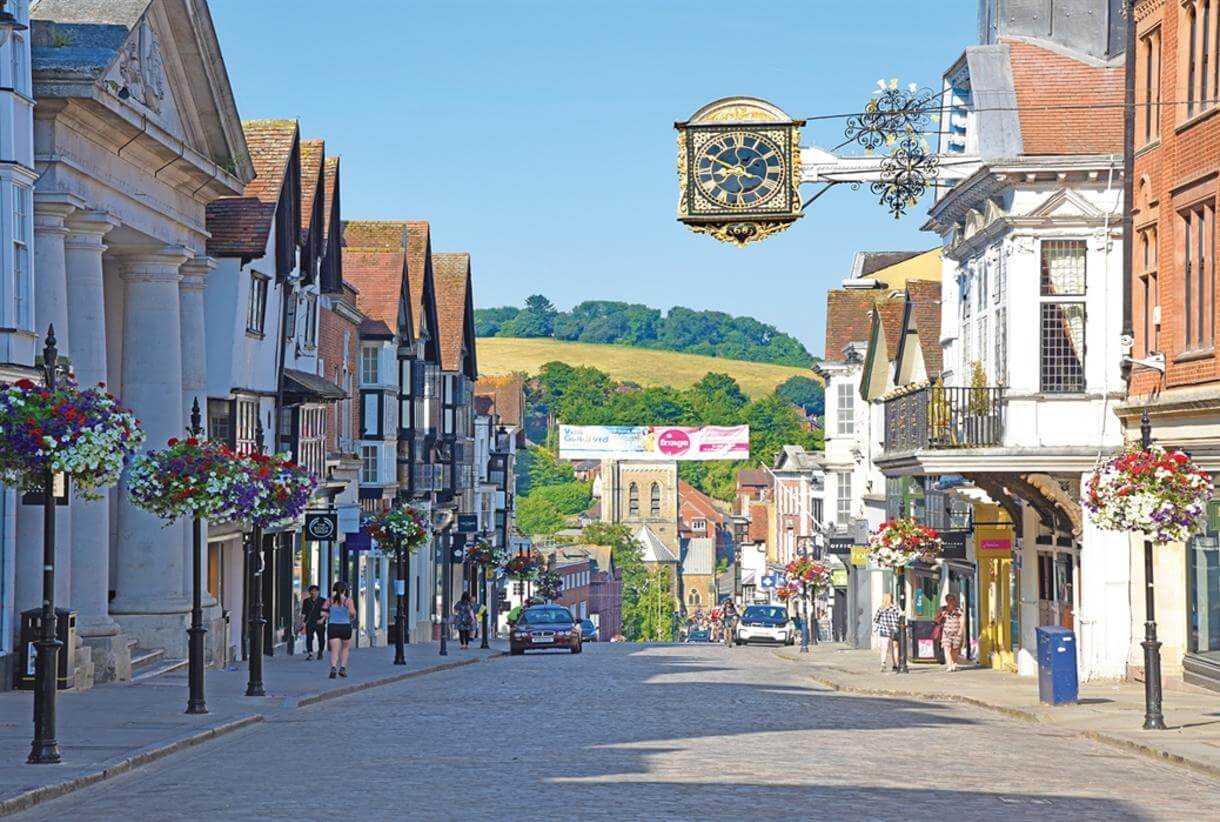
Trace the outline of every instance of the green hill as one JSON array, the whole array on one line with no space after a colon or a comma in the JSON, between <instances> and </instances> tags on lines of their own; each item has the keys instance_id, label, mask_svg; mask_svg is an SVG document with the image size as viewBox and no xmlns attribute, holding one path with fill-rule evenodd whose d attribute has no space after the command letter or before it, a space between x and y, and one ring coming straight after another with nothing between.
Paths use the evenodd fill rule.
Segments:
<instances>
[{"instance_id":1,"label":"green hill","mask_svg":"<svg viewBox=\"0 0 1220 822\"><path fill-rule=\"evenodd\" d=\"M520 371L535 375L546 362L559 361L575 366L594 366L617 380L633 382L643 386L667 385L676 388L687 388L709 372L727 373L737 381L745 393L755 398L768 394L778 385L793 376L817 377L808 369L617 345L557 341L549 338L480 337L477 341L477 357L479 372L484 375L501 375Z\"/></svg>"}]
</instances>

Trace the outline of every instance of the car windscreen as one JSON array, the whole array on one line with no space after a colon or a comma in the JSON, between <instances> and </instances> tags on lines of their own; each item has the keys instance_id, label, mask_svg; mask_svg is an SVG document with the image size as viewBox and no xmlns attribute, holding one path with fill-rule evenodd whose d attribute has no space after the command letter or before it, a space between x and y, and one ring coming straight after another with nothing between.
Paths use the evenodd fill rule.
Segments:
<instances>
[{"instance_id":1,"label":"car windscreen","mask_svg":"<svg viewBox=\"0 0 1220 822\"><path fill-rule=\"evenodd\" d=\"M590 630L596 628L591 621L592 620L584 619L581 624L583 629Z\"/></svg>"},{"instance_id":2,"label":"car windscreen","mask_svg":"<svg viewBox=\"0 0 1220 822\"><path fill-rule=\"evenodd\" d=\"M559 609L540 609L536 610L526 610L522 616L521 622L524 624L538 625L543 624L572 624L572 618L570 613L565 610Z\"/></svg>"},{"instance_id":3,"label":"car windscreen","mask_svg":"<svg viewBox=\"0 0 1220 822\"><path fill-rule=\"evenodd\" d=\"M746 609L742 617L744 621L777 622L786 622L788 618L786 610L780 607L768 606L753 606Z\"/></svg>"}]
</instances>

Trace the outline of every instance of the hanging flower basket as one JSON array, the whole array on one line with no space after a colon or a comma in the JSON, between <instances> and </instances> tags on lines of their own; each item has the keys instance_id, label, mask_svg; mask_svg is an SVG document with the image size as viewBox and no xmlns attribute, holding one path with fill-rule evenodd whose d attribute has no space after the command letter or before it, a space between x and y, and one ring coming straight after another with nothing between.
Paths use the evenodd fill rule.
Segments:
<instances>
[{"instance_id":1,"label":"hanging flower basket","mask_svg":"<svg viewBox=\"0 0 1220 822\"><path fill-rule=\"evenodd\" d=\"M936 530L922 524L914 518L900 518L887 521L869 536L869 557L882 567L901 568L915 561L930 563L938 561L943 549L942 542Z\"/></svg>"},{"instance_id":2,"label":"hanging flower basket","mask_svg":"<svg viewBox=\"0 0 1220 822\"><path fill-rule=\"evenodd\" d=\"M798 594L798 588L796 584L791 581L780 586L776 590L776 597L782 603L786 603L795 598Z\"/></svg>"},{"instance_id":3,"label":"hanging flower basket","mask_svg":"<svg viewBox=\"0 0 1220 822\"><path fill-rule=\"evenodd\" d=\"M103 384L81 390L73 380L65 377L53 392L24 379L0 388L0 481L25 491L42 492L45 470L64 474L70 479L76 496L86 501L101 498L101 490L118 482L128 458L137 451L144 440L144 435L133 413L119 404L114 396L106 392Z\"/></svg>"},{"instance_id":4,"label":"hanging flower basket","mask_svg":"<svg viewBox=\"0 0 1220 822\"><path fill-rule=\"evenodd\" d=\"M365 520L364 526L386 554L394 556L401 550L411 555L427 543L430 535L428 525L428 514L422 509L413 505L404 505L378 512Z\"/></svg>"},{"instance_id":5,"label":"hanging flower basket","mask_svg":"<svg viewBox=\"0 0 1220 822\"><path fill-rule=\"evenodd\" d=\"M170 439L166 448L137 456L128 469L127 486L132 503L170 523L182 517L199 517L215 524L234 519L238 488L249 480L245 462L226 446L215 441L190 438L184 440Z\"/></svg>"},{"instance_id":6,"label":"hanging flower basket","mask_svg":"<svg viewBox=\"0 0 1220 822\"><path fill-rule=\"evenodd\" d=\"M294 520L302 514L317 485L317 479L313 473L289 460L285 454L267 455L252 453L240 457L244 473L234 485L232 520L247 521L263 528Z\"/></svg>"},{"instance_id":7,"label":"hanging flower basket","mask_svg":"<svg viewBox=\"0 0 1220 822\"><path fill-rule=\"evenodd\" d=\"M503 567L507 576L520 581L535 580L541 571L541 563L537 555L529 553L516 555L508 559Z\"/></svg>"},{"instance_id":8,"label":"hanging flower basket","mask_svg":"<svg viewBox=\"0 0 1220 822\"><path fill-rule=\"evenodd\" d=\"M822 563L807 557L800 557L789 562L785 569L789 580L803 585L807 592L816 592L824 590L831 586L831 573L829 567Z\"/></svg>"},{"instance_id":9,"label":"hanging flower basket","mask_svg":"<svg viewBox=\"0 0 1220 822\"><path fill-rule=\"evenodd\" d=\"M489 540L481 539L472 544L467 547L465 555L465 561L477 565L488 566L495 560L495 553Z\"/></svg>"},{"instance_id":10,"label":"hanging flower basket","mask_svg":"<svg viewBox=\"0 0 1220 822\"><path fill-rule=\"evenodd\" d=\"M1142 532L1158 544L1184 541L1195 531L1214 490L1211 476L1192 462L1186 454L1167 451L1156 444L1146 451L1135 443L1097 466L1087 484L1087 504L1096 523L1104 530Z\"/></svg>"}]
</instances>

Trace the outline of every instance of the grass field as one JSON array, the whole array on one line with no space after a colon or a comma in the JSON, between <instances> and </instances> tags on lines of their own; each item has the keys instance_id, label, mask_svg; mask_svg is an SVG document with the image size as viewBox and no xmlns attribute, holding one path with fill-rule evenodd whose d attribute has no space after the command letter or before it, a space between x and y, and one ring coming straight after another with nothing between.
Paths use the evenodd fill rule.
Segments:
<instances>
[{"instance_id":1,"label":"grass field","mask_svg":"<svg viewBox=\"0 0 1220 822\"><path fill-rule=\"evenodd\" d=\"M552 339L524 339L495 337L477 339L477 360L480 374L499 375L520 371L535 374L546 362L561 361L574 366L592 366L609 374L617 380L634 382L644 386L663 385L684 388L696 382L708 372L726 373L735 378L747 394L753 397L764 396L790 377L797 375L818 379L809 369L724 359L697 355L620 346L557 341Z\"/></svg>"}]
</instances>

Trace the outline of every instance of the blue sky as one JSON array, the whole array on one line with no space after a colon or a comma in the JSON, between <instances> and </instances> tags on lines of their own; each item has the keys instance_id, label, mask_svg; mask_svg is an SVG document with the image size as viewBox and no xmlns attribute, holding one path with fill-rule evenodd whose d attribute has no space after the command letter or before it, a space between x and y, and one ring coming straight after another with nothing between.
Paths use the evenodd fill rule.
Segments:
<instances>
[{"instance_id":1,"label":"blue sky","mask_svg":"<svg viewBox=\"0 0 1220 822\"><path fill-rule=\"evenodd\" d=\"M743 94L767 98L797 117L859 110L880 77L932 86L974 37L976 0L722 2L718 0L344 0L211 0L212 11L242 118L299 117L305 137L325 137L329 154L342 154L344 217L428 219L436 251L468 250L472 254L477 306L520 304L528 294L543 293L564 309L584 299L618 299L666 309L675 304L751 315L797 336L816 354L822 354L825 291L844 277L856 250L924 249L937 245L935 236L918 231L923 211L895 222L867 191L841 188L826 194L790 231L743 250L692 234L676 222L675 122L718 97ZM832 146L842 140L842 120L806 127L802 143Z\"/></svg>"}]
</instances>

